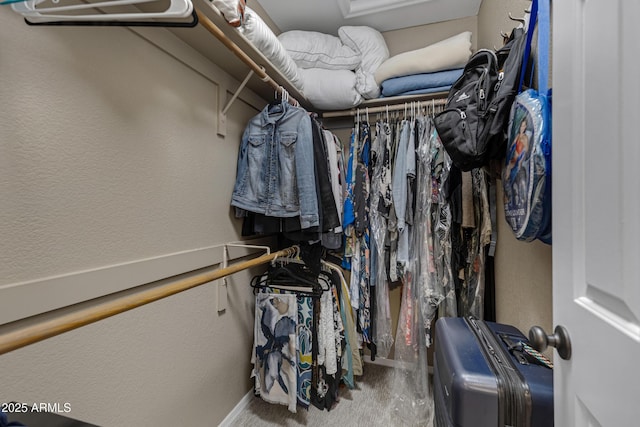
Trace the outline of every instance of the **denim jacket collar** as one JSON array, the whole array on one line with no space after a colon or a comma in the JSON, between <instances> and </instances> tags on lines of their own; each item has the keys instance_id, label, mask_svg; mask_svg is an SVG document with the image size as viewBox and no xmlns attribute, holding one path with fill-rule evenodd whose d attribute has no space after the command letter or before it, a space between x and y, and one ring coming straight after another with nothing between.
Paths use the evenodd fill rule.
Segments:
<instances>
[{"instance_id":1,"label":"denim jacket collar","mask_svg":"<svg viewBox=\"0 0 640 427\"><path fill-rule=\"evenodd\" d=\"M274 106L268 105L263 109L262 114L262 122L263 126L269 124L275 124L283 117L284 117L290 107L288 103L283 101ZM281 112L270 113L270 109L280 108Z\"/></svg>"}]
</instances>

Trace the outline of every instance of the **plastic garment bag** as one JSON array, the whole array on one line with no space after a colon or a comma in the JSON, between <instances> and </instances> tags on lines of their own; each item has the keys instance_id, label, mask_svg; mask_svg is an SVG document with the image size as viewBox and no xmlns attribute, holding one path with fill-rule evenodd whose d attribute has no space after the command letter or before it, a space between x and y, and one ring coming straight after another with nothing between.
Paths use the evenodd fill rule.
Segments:
<instances>
[{"instance_id":1,"label":"plastic garment bag","mask_svg":"<svg viewBox=\"0 0 640 427\"><path fill-rule=\"evenodd\" d=\"M418 165L418 178L415 220L413 257L416 261L414 271L425 328L427 332L427 345L430 345L430 332L431 324L443 301L443 315L453 316L457 314L456 305L455 288L451 266L451 212L446 196L445 187L451 166L451 160L444 148L430 119L420 118L418 122L420 141L417 151Z\"/></svg>"},{"instance_id":2,"label":"plastic garment bag","mask_svg":"<svg viewBox=\"0 0 640 427\"><path fill-rule=\"evenodd\" d=\"M450 262L451 254L451 214L443 186L447 180L451 162L443 147L429 118L419 116L416 120L417 149L416 194L415 210L411 240L411 256L404 276L402 300L395 345L395 360L400 362L400 367L395 369L393 383L392 419L393 425L411 426L432 425L433 407L428 378L427 348L431 343L431 324L442 302L448 315L456 315L455 290Z\"/></svg>"},{"instance_id":3,"label":"plastic garment bag","mask_svg":"<svg viewBox=\"0 0 640 427\"><path fill-rule=\"evenodd\" d=\"M385 162L389 163L389 143L390 129L388 123L376 122L376 130L371 147L371 201L369 214L371 249L371 291L376 293L375 333L372 339L376 345L377 356L387 357L393 345L393 334L391 330L391 310L389 304L389 284L387 280L387 272L385 262L385 241L387 234L387 221L380 209L388 209L389 205L385 200L385 190L390 184L389 168L385 168Z\"/></svg>"},{"instance_id":4,"label":"plastic garment bag","mask_svg":"<svg viewBox=\"0 0 640 427\"><path fill-rule=\"evenodd\" d=\"M440 316L457 316L457 307L455 289L455 284L451 262L452 258L452 241L451 237L452 225L452 217L451 208L448 198L447 184L452 163L450 158L438 136L435 126L428 121L424 126L428 134L429 144L429 153L426 157L430 164L424 164L425 168L423 175L431 181L430 194L426 195L429 211L428 220L431 227L431 235L426 236L432 241L432 255L428 260L433 263L429 270L429 281L425 283L428 288L442 295L443 299L438 306ZM424 309L430 315L427 320L430 325L434 318L431 314L431 310ZM432 291L428 291L428 295L434 294Z\"/></svg>"},{"instance_id":5,"label":"plastic garment bag","mask_svg":"<svg viewBox=\"0 0 640 427\"><path fill-rule=\"evenodd\" d=\"M472 177L472 190L474 206L474 213L476 228L466 231L468 243L467 265L464 271L464 283L461 291L460 302L460 316L472 315L482 320L484 313L485 256L486 248L491 239L491 224L487 212L489 205L487 190L487 173L481 169L475 169L471 171Z\"/></svg>"},{"instance_id":6,"label":"plastic garment bag","mask_svg":"<svg viewBox=\"0 0 640 427\"><path fill-rule=\"evenodd\" d=\"M395 359L399 366L394 369L391 393L392 397L389 425L400 426L431 426L433 418L433 401L430 390L428 376L427 345L427 336L424 327L425 322L418 296L417 284L414 278L414 272L418 263L416 258L412 258L408 264L404 282L400 315L398 322L395 345Z\"/></svg>"}]
</instances>

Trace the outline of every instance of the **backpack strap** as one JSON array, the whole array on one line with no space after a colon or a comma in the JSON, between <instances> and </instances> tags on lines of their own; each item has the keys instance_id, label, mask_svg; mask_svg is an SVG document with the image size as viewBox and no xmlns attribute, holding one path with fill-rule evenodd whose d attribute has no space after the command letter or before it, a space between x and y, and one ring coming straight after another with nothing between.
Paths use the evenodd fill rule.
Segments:
<instances>
[{"instance_id":1,"label":"backpack strap","mask_svg":"<svg viewBox=\"0 0 640 427\"><path fill-rule=\"evenodd\" d=\"M521 68L520 75L519 83L518 84L517 93L521 93L524 80L525 74L528 67L529 59L530 58L531 44L535 27L536 26L538 11L538 0L533 0L530 15L530 19L528 25L525 46Z\"/></svg>"},{"instance_id":2,"label":"backpack strap","mask_svg":"<svg viewBox=\"0 0 640 427\"><path fill-rule=\"evenodd\" d=\"M549 54L550 20L550 0L539 0L538 19L538 65L537 69L538 79L538 91L540 94L547 95L549 90L548 86L549 66Z\"/></svg>"},{"instance_id":3,"label":"backpack strap","mask_svg":"<svg viewBox=\"0 0 640 427\"><path fill-rule=\"evenodd\" d=\"M533 0L532 4L530 21L528 26L526 43L518 87L518 94L522 91L524 80L530 57L533 36L536 26L536 22L538 25L537 44L538 50L537 67L534 67L538 77L538 92L547 95L549 90L548 86L549 64L549 45L550 23L550 0Z\"/></svg>"}]
</instances>

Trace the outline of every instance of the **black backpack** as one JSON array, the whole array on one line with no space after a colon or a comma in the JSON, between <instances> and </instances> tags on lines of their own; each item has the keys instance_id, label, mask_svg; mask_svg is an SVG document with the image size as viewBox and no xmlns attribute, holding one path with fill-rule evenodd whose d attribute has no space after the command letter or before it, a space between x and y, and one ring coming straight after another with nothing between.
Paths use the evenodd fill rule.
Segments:
<instances>
[{"instance_id":1,"label":"black backpack","mask_svg":"<svg viewBox=\"0 0 640 427\"><path fill-rule=\"evenodd\" d=\"M506 44L496 52L486 49L482 49L473 54L465 66L462 76L454 83L449 92L445 111L437 115L434 120L439 136L447 152L456 166L463 171L468 171L488 164L489 160L502 158L505 154L507 138L507 130L511 106L517 93L526 37L523 29L516 28L512 32Z\"/></svg>"}]
</instances>

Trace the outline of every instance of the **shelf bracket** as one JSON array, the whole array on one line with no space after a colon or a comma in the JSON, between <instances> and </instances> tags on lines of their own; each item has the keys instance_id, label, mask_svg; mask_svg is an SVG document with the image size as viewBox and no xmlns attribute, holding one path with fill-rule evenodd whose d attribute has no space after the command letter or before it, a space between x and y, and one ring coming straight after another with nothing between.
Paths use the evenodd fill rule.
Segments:
<instances>
[{"instance_id":1,"label":"shelf bracket","mask_svg":"<svg viewBox=\"0 0 640 427\"><path fill-rule=\"evenodd\" d=\"M235 100L236 100L240 93L244 88L254 73L255 72L251 69L243 81L240 85L236 90L232 97L222 110L222 114L225 115Z\"/></svg>"},{"instance_id":2,"label":"shelf bracket","mask_svg":"<svg viewBox=\"0 0 640 427\"><path fill-rule=\"evenodd\" d=\"M224 312L228 305L228 282L226 276L218 280L217 285L217 312ZM270 246L260 245L253 245L237 243L227 243L223 245L223 255L222 268L227 268L228 266L229 257L228 248L231 247L235 247L255 249L261 249L266 251L264 255L268 255L272 252Z\"/></svg>"},{"instance_id":3,"label":"shelf bracket","mask_svg":"<svg viewBox=\"0 0 640 427\"><path fill-rule=\"evenodd\" d=\"M217 133L221 136L226 136L226 114L229 109L233 103L237 98L248 82L254 73L251 69L245 78L236 90L232 97L226 104L218 113L218 129ZM226 89L220 86L219 91L219 100L218 105L222 105L226 99Z\"/></svg>"}]
</instances>

